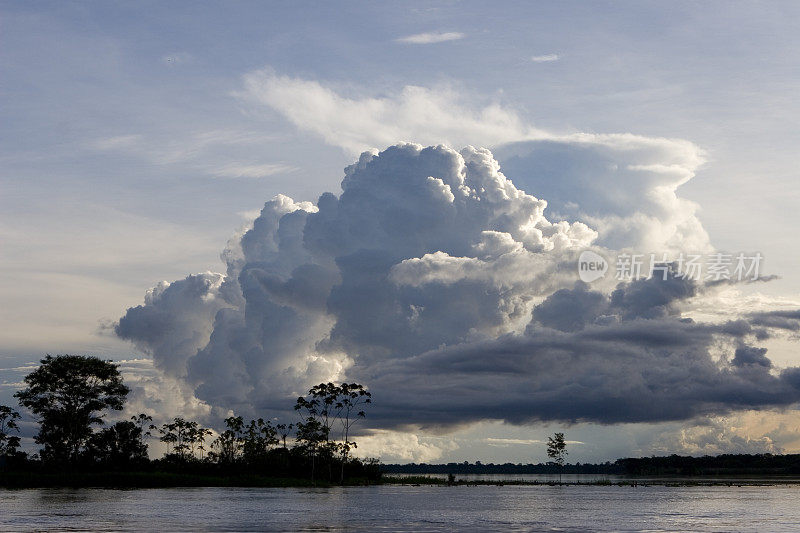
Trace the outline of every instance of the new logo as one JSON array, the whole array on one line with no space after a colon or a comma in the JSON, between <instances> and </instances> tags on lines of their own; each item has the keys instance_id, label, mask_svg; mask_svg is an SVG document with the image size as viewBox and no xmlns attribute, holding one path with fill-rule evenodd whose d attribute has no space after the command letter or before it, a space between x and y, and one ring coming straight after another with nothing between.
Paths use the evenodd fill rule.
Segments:
<instances>
[{"instance_id":1,"label":"new logo","mask_svg":"<svg viewBox=\"0 0 800 533\"><path fill-rule=\"evenodd\" d=\"M586 250L580 254L578 262L578 272L580 279L584 282L589 283L601 278L604 276L608 269L608 263L602 256L590 250Z\"/></svg>"}]
</instances>

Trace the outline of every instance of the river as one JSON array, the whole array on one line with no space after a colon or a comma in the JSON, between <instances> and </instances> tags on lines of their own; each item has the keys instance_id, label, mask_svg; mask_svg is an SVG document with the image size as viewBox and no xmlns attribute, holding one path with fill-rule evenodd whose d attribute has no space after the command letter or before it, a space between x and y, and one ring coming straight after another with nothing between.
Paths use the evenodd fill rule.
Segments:
<instances>
[{"instance_id":1,"label":"river","mask_svg":"<svg viewBox=\"0 0 800 533\"><path fill-rule=\"evenodd\" d=\"M75 489L0 490L0 529L7 531L32 530L44 531L69 530L124 531L154 530L169 531L416 531L649 531L800 531L800 485L750 486L609 486L575 485L551 486L432 486L386 485L382 486L315 489L186 488L121 490Z\"/></svg>"}]
</instances>

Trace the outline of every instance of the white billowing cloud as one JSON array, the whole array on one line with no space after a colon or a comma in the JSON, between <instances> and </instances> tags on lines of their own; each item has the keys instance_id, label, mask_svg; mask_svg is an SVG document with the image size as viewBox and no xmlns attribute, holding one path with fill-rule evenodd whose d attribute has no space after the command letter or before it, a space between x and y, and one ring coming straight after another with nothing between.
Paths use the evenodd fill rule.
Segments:
<instances>
[{"instance_id":1,"label":"white billowing cloud","mask_svg":"<svg viewBox=\"0 0 800 533\"><path fill-rule=\"evenodd\" d=\"M463 39L466 34L459 32L427 32L407 36L396 39L397 42L409 44L432 44Z\"/></svg>"},{"instance_id":2,"label":"white billowing cloud","mask_svg":"<svg viewBox=\"0 0 800 533\"><path fill-rule=\"evenodd\" d=\"M642 452L649 454L678 453L698 456L731 453L759 454L764 453L797 453L800 449L800 423L798 423L798 410L788 410L783 412L746 410L727 416L706 417L680 427L666 430L656 434L653 439Z\"/></svg>"},{"instance_id":3,"label":"white billowing cloud","mask_svg":"<svg viewBox=\"0 0 800 533\"><path fill-rule=\"evenodd\" d=\"M354 451L354 455L364 458L379 458L383 463L402 462L428 463L438 460L446 453L458 448L457 442L449 439L422 437L414 433L386 430L375 430L369 434L358 437L358 446Z\"/></svg>"},{"instance_id":4,"label":"white billowing cloud","mask_svg":"<svg viewBox=\"0 0 800 533\"><path fill-rule=\"evenodd\" d=\"M744 409L783 407L800 399L800 369L776 370L756 342L773 329L794 325L793 313L736 318L713 324L690 321L681 313L687 302L714 289L674 276L614 285L612 280L588 286L577 281L576 258L588 246L606 254L614 250L594 245L612 235L621 248L639 245L647 232L621 232L602 217L603 210L636 219L646 210L653 226L675 224L662 190L688 178L684 166L693 153L670 141L619 136L604 140L532 141L507 147L515 177L529 167L546 189L548 172L573 164L553 194L570 191L569 181L592 188L590 169L627 162L620 180L627 201L614 204L614 197L597 192L599 207L586 205L590 223L551 217L547 201L518 188L489 150L401 143L379 152L366 151L345 172L340 195L324 193L314 205L280 195L268 202L249 228L232 238L222 256L227 266L226 274L205 273L153 289L142 306L129 309L116 327L117 334L151 354L158 368L189 385L198 399L215 409L262 416L287 409L298 395L320 381L354 380L372 386L375 402L369 414L374 427L453 428L483 420L504 420L517 424L546 420L616 423L686 420ZM660 242L688 243L707 242L701 226L686 225L682 239L667 233Z\"/></svg>"},{"instance_id":5,"label":"white billowing cloud","mask_svg":"<svg viewBox=\"0 0 800 533\"><path fill-rule=\"evenodd\" d=\"M615 249L630 248L642 253L672 252L678 249L705 252L711 249L708 237L697 216L698 205L678 195L678 188L692 178L705 159L703 151L686 140L646 137L629 134L553 134L527 124L516 111L496 103L477 106L451 88L404 87L398 93L377 97L349 98L318 82L278 75L268 69L249 73L244 78L244 90L237 95L250 103L267 106L284 116L298 128L319 135L328 143L354 154L406 140L427 145L472 146L489 146L517 187L547 200L552 213L567 220L584 222L600 232L599 244Z\"/></svg>"},{"instance_id":6,"label":"white billowing cloud","mask_svg":"<svg viewBox=\"0 0 800 533\"><path fill-rule=\"evenodd\" d=\"M316 205L279 196L267 203L249 230L231 240L222 257L227 263L226 275L206 273L156 287L147 294L144 305L129 309L116 326L116 333L153 356L158 367L193 384L200 399L229 409L268 404L278 397L292 398L316 382L343 377L356 356L368 359L394 353L410 355L451 342L523 329L535 299L544 297L552 288L556 260L545 255L567 253L589 245L597 234L582 223L551 222L543 215L546 203L517 189L500 171L490 152L468 147L459 153L449 148L396 145L379 154L364 153L358 162L347 169L341 197L324 194ZM439 299L459 295L460 309L455 313ZM468 264L458 276L447 272L449 262ZM430 283L438 284L441 296L430 290Z\"/></svg>"},{"instance_id":7,"label":"white billowing cloud","mask_svg":"<svg viewBox=\"0 0 800 533\"><path fill-rule=\"evenodd\" d=\"M531 61L536 63L551 62L557 61L561 58L558 54L545 54L543 55L537 55L530 58Z\"/></svg>"},{"instance_id":8,"label":"white billowing cloud","mask_svg":"<svg viewBox=\"0 0 800 533\"><path fill-rule=\"evenodd\" d=\"M270 107L284 116L297 127L320 136L329 144L343 148L353 155L402 141L410 141L426 145L447 144L451 146L478 145L484 146L540 137L546 134L525 125L516 113L495 103L474 110L456 91L448 88L434 89L416 86L406 86L395 95L354 99L343 96L316 81L277 75L271 69L250 72L244 78L244 89L236 95L249 102Z\"/></svg>"},{"instance_id":9,"label":"white billowing cloud","mask_svg":"<svg viewBox=\"0 0 800 533\"><path fill-rule=\"evenodd\" d=\"M600 233L598 244L617 250L626 249L640 253L672 254L682 251L705 253L712 250L708 235L697 216L699 205L678 195L678 188L692 178L696 170L704 161L703 152L687 141L639 137L631 135L594 135L587 138L579 136L569 139L518 142L497 147L495 151L505 170L522 189L534 190L547 200L550 211L567 220L583 220Z\"/></svg>"},{"instance_id":10,"label":"white billowing cloud","mask_svg":"<svg viewBox=\"0 0 800 533\"><path fill-rule=\"evenodd\" d=\"M124 420L141 413L151 416L156 424L160 424L179 416L186 417L208 423L212 414L212 407L196 398L192 387L183 379L172 376L155 368L153 359L140 359L117 361L125 382L131 389L126 402L125 410L117 416Z\"/></svg>"},{"instance_id":11,"label":"white billowing cloud","mask_svg":"<svg viewBox=\"0 0 800 533\"><path fill-rule=\"evenodd\" d=\"M155 362L169 375L181 378L186 376L185 367L186 361L196 355L197 351L208 343L213 329L213 320L219 310L226 306L224 299L218 297L224 278L222 274L208 272L188 277L172 283L163 281L146 293L143 305L129 309L127 315L116 327L116 332L120 337L132 340L137 347L144 352L153 355L169 353L169 358L156 357Z\"/></svg>"}]
</instances>

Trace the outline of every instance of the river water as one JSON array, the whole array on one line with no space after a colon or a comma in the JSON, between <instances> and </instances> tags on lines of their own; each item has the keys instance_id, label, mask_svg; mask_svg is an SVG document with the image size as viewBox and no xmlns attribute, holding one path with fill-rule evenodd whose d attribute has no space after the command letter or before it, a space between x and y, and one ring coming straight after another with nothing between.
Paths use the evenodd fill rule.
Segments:
<instances>
[{"instance_id":1,"label":"river water","mask_svg":"<svg viewBox=\"0 0 800 533\"><path fill-rule=\"evenodd\" d=\"M41 531L88 530L113 531L167 530L172 531L446 531L800 531L800 485L744 486L609 486L585 485L539 486L431 486L387 485L380 486L313 489L190 488L121 490L76 489L0 490L0 531L36 530Z\"/></svg>"}]
</instances>

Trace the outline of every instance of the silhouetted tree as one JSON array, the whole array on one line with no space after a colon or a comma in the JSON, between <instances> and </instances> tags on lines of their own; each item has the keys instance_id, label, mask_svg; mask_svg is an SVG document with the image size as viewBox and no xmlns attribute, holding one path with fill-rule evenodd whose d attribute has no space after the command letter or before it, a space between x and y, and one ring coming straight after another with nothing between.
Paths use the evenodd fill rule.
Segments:
<instances>
[{"instance_id":1,"label":"silhouetted tree","mask_svg":"<svg viewBox=\"0 0 800 533\"><path fill-rule=\"evenodd\" d=\"M356 449L357 445L354 441L350 441L350 431L354 424L360 419L366 416L363 406L371 403L371 393L365 389L362 385L355 383L350 384L344 383L338 388L335 406L337 409L337 413L342 425L342 440L340 448L342 452L342 459L340 483L344 480L344 469L351 447Z\"/></svg>"},{"instance_id":2,"label":"silhouetted tree","mask_svg":"<svg viewBox=\"0 0 800 533\"><path fill-rule=\"evenodd\" d=\"M283 445L283 449L285 450L287 449L286 440L288 436L291 432L294 427L294 424L287 424L283 423L281 424L277 424L276 428L280 436Z\"/></svg>"},{"instance_id":3,"label":"silhouetted tree","mask_svg":"<svg viewBox=\"0 0 800 533\"><path fill-rule=\"evenodd\" d=\"M336 385L328 381L312 387L306 397L298 397L294 410L305 411L304 420L297 424L297 441L302 442L312 458L312 472L320 451L328 459L329 477L333 477L330 472L331 460L337 453L340 457L341 465L340 481L344 479L344 467L351 449L356 447L356 443L350 440L350 432L354 424L361 418L366 417L362 406L371 403L371 393L358 383ZM340 441L331 441L332 431L336 426L341 428Z\"/></svg>"},{"instance_id":4,"label":"silhouetted tree","mask_svg":"<svg viewBox=\"0 0 800 533\"><path fill-rule=\"evenodd\" d=\"M152 417L143 413L138 414L140 415L132 416L130 420L140 428L140 442L143 446L147 447L146 439L152 437L152 430L157 430L156 426L152 424Z\"/></svg>"},{"instance_id":5,"label":"silhouetted tree","mask_svg":"<svg viewBox=\"0 0 800 533\"><path fill-rule=\"evenodd\" d=\"M129 390L123 383L117 365L91 356L60 355L55 357L48 355L37 369L25 377L26 388L15 394L21 405L29 409L38 418L40 428L35 441L42 445L41 458L47 461L74 461L78 459L92 435L92 426L103 424L103 410L121 410Z\"/></svg>"},{"instance_id":6,"label":"silhouetted tree","mask_svg":"<svg viewBox=\"0 0 800 533\"><path fill-rule=\"evenodd\" d=\"M270 449L279 442L277 438L277 434L276 430L269 421L266 422L260 418L257 420L252 420L248 425L244 433L243 444L243 457L245 462L249 464L264 463Z\"/></svg>"},{"instance_id":7,"label":"silhouetted tree","mask_svg":"<svg viewBox=\"0 0 800 533\"><path fill-rule=\"evenodd\" d=\"M192 435L193 443L193 449L192 453L194 454L194 446L200 454L199 458L201 461L205 459L206 445L206 438L212 435L214 433L211 430L198 425L193 431Z\"/></svg>"},{"instance_id":8,"label":"silhouetted tree","mask_svg":"<svg viewBox=\"0 0 800 533\"><path fill-rule=\"evenodd\" d=\"M212 444L213 451L213 458L222 463L232 464L237 460L241 452L244 440L243 435L244 422L242 416L230 417L225 420L226 428Z\"/></svg>"},{"instance_id":9,"label":"silhouetted tree","mask_svg":"<svg viewBox=\"0 0 800 533\"><path fill-rule=\"evenodd\" d=\"M296 440L311 460L311 478L313 482L315 478L316 465L317 459L321 449L324 449L325 445L328 441L328 431L324 424L316 418L312 416L308 416L303 421L296 423Z\"/></svg>"},{"instance_id":10,"label":"silhouetted tree","mask_svg":"<svg viewBox=\"0 0 800 533\"><path fill-rule=\"evenodd\" d=\"M147 458L147 447L142 438L142 427L131 421L120 421L94 434L89 441L88 454L94 461L116 466L145 462Z\"/></svg>"},{"instance_id":11,"label":"silhouetted tree","mask_svg":"<svg viewBox=\"0 0 800 533\"><path fill-rule=\"evenodd\" d=\"M162 425L158 430L161 435L160 440L168 445L168 455L172 454L178 459L183 462L196 459L196 452L199 446L201 450L205 450L204 444L207 436L211 434L211 431L201 426L195 421L189 421L177 416L173 421Z\"/></svg>"},{"instance_id":12,"label":"silhouetted tree","mask_svg":"<svg viewBox=\"0 0 800 533\"><path fill-rule=\"evenodd\" d=\"M16 435L10 435L11 432L19 433L19 428L16 421L20 418L20 414L9 407L4 405L0 405L0 457L11 456L15 454L20 445L20 437Z\"/></svg>"},{"instance_id":13,"label":"silhouetted tree","mask_svg":"<svg viewBox=\"0 0 800 533\"><path fill-rule=\"evenodd\" d=\"M565 457L568 453L566 449L566 443L563 433L556 432L553 437L548 437L547 454L559 467L559 482L561 482L561 474L565 461Z\"/></svg>"}]
</instances>

